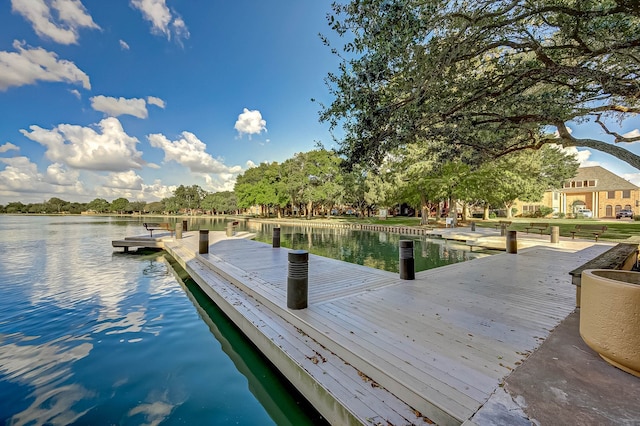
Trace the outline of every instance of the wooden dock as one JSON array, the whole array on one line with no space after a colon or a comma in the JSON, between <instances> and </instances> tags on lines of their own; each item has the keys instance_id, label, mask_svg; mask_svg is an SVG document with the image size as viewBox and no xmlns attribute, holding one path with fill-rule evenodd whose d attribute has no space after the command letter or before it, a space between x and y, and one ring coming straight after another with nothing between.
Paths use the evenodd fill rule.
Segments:
<instances>
[{"instance_id":1,"label":"wooden dock","mask_svg":"<svg viewBox=\"0 0 640 426\"><path fill-rule=\"evenodd\" d=\"M198 255L198 234L188 231L181 240L164 239L164 247L187 271L201 287L271 361L332 424L427 424L431 422L444 425L473 424L473 417L499 386L574 308L574 291L568 272L607 250L611 245L588 242L567 242L529 247L514 254L500 254L417 273L415 281L400 280L397 274L312 255L309 261L309 308L292 311L286 307L287 249L241 239L224 239L224 233L213 233L208 255Z\"/></svg>"}]
</instances>

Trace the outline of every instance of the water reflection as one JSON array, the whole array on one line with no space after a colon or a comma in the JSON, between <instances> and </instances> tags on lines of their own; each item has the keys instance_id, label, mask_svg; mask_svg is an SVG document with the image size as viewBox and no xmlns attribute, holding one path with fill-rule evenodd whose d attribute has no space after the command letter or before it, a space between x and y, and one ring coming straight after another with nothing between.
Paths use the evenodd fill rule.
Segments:
<instances>
[{"instance_id":1,"label":"water reflection","mask_svg":"<svg viewBox=\"0 0 640 426\"><path fill-rule=\"evenodd\" d=\"M375 232L354 230L343 228L320 228L301 225L299 226L281 225L281 246L294 249L304 249L314 254L393 272L398 272L399 244L400 239L410 239L414 241L415 270L421 271L490 255L491 252L478 250L472 253L465 244L424 236L411 236L382 232ZM274 224L249 222L246 226L250 231L256 233L256 240L267 243L271 243Z\"/></svg>"},{"instance_id":2,"label":"water reflection","mask_svg":"<svg viewBox=\"0 0 640 426\"><path fill-rule=\"evenodd\" d=\"M274 421L248 388L248 381L224 352L172 274L163 256L114 255L111 240L144 233L139 220L68 217L38 217L0 216L0 278L0 415L1 423L14 424L155 424L166 423L208 424L269 424ZM263 380L269 367L262 361L253 371L250 387L260 387L252 379ZM298 400L277 403L286 419ZM273 393L288 392L279 387Z\"/></svg>"}]
</instances>

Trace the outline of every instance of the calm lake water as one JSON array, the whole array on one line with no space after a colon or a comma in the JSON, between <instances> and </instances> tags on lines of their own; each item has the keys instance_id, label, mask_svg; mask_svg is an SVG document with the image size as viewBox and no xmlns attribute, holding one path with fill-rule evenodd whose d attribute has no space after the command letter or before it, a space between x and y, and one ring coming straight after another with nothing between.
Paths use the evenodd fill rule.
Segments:
<instances>
[{"instance_id":1,"label":"calm lake water","mask_svg":"<svg viewBox=\"0 0 640 426\"><path fill-rule=\"evenodd\" d=\"M174 424L245 425L288 424L292 425L321 423L318 414L285 382L193 284L175 275L165 259L156 253L146 255L114 253L110 241L141 233L140 221L92 217L29 217L0 215L0 424L23 425L45 424L140 425Z\"/></svg>"},{"instance_id":2,"label":"calm lake water","mask_svg":"<svg viewBox=\"0 0 640 426\"><path fill-rule=\"evenodd\" d=\"M109 424L151 425L164 424L259 425L273 424L286 425L323 424L321 417L272 367L182 271L170 267L171 259L158 252L124 254L111 248L111 240L144 234L140 218L17 216L0 216L0 424L23 425ZM282 246L397 272L399 239L408 237L384 233L298 227L282 227ZM458 244L415 237L416 271L482 256ZM242 224L240 228L257 233L257 240L271 243L273 224ZM224 219L190 219L189 228L225 229Z\"/></svg>"}]
</instances>

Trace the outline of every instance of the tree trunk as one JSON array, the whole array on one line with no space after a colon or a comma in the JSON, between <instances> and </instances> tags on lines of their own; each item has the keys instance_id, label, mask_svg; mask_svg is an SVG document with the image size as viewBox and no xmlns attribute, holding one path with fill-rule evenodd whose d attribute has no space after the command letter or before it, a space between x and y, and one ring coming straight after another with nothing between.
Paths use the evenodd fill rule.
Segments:
<instances>
[{"instance_id":1,"label":"tree trunk","mask_svg":"<svg viewBox=\"0 0 640 426\"><path fill-rule=\"evenodd\" d=\"M485 220L489 220L489 205L487 204L485 204L483 210L483 219Z\"/></svg>"},{"instance_id":2,"label":"tree trunk","mask_svg":"<svg viewBox=\"0 0 640 426\"><path fill-rule=\"evenodd\" d=\"M308 220L311 219L313 206L313 202L311 201L310 200L307 204L306 208L307 218Z\"/></svg>"},{"instance_id":3,"label":"tree trunk","mask_svg":"<svg viewBox=\"0 0 640 426\"><path fill-rule=\"evenodd\" d=\"M428 200L426 199L426 195L422 192L420 193L421 203L421 222L420 220L421 225L428 225L429 214L430 212Z\"/></svg>"},{"instance_id":4,"label":"tree trunk","mask_svg":"<svg viewBox=\"0 0 640 426\"><path fill-rule=\"evenodd\" d=\"M511 209L512 203L505 203L506 216L509 220L510 219L512 218L512 214Z\"/></svg>"}]
</instances>

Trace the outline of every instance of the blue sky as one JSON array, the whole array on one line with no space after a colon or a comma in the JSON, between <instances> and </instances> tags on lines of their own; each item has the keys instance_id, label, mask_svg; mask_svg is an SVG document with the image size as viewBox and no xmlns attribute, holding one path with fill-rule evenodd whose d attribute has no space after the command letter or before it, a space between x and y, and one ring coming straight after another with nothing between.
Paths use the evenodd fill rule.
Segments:
<instances>
[{"instance_id":1,"label":"blue sky","mask_svg":"<svg viewBox=\"0 0 640 426\"><path fill-rule=\"evenodd\" d=\"M326 124L318 122L319 105L311 101L331 102L323 78L337 67L337 60L321 42L318 33L333 36L326 22L330 1L306 0L257 1L179 0L13 0L0 2L0 202L42 202L52 197L84 202L97 198L154 201L171 195L176 186L196 184L209 191L232 190L236 175L263 161L283 161L297 153L312 150L318 141L331 148L333 143ZM609 156L580 149L580 157L587 164L600 164L640 185L639 171ZM575 136L603 137L598 127L590 126L573 127ZM640 121L633 118L619 129L624 133L637 131ZM640 153L639 143L630 146L634 152Z\"/></svg>"}]
</instances>

